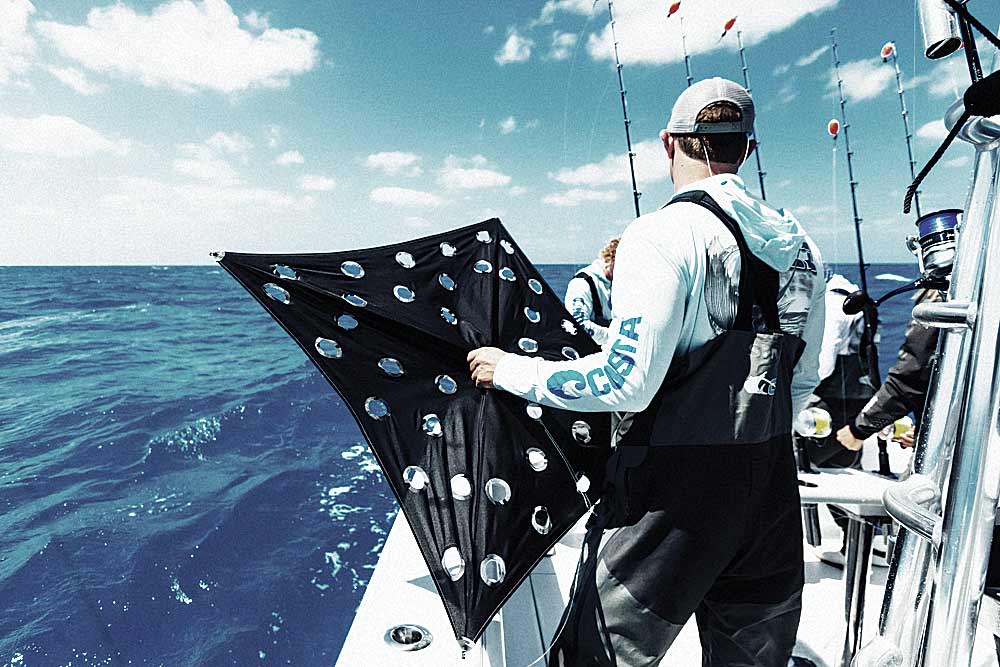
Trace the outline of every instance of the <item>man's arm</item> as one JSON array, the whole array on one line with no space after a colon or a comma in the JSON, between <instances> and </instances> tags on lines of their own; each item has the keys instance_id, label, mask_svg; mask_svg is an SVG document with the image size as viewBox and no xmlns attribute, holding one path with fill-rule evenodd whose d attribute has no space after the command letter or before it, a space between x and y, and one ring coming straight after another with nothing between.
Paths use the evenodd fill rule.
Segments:
<instances>
[{"instance_id":1,"label":"man's arm","mask_svg":"<svg viewBox=\"0 0 1000 667\"><path fill-rule=\"evenodd\" d=\"M677 346L689 291L688 259L684 254L691 251L692 243L676 243L672 249L659 248L638 234L627 231L619 245L613 287L616 316L609 326L610 342L604 350L576 360L558 362L512 354L493 355L492 365L484 348L469 355L475 372L477 364L476 354L481 354L479 377L487 373L496 387L543 405L580 411L639 411L646 408L663 382Z\"/></svg>"},{"instance_id":2,"label":"man's arm","mask_svg":"<svg viewBox=\"0 0 1000 667\"><path fill-rule=\"evenodd\" d=\"M582 325L584 322L592 319L595 308L594 309L593 298L589 283L583 278L574 277L568 284L564 300L564 305L577 323Z\"/></svg>"},{"instance_id":3,"label":"man's arm","mask_svg":"<svg viewBox=\"0 0 1000 667\"><path fill-rule=\"evenodd\" d=\"M794 369L791 387L793 418L806 406L812 393L820 381L820 357L826 324L825 301L825 284L823 280L823 264L820 255L814 246L810 246L817 271L805 325L802 332L802 339L805 343L805 347Z\"/></svg>"}]
</instances>

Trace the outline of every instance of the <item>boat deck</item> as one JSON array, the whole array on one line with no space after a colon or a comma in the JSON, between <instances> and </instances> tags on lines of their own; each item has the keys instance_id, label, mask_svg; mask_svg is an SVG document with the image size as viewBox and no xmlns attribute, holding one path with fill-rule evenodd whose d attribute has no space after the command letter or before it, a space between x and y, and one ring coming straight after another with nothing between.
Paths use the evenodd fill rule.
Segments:
<instances>
[{"instance_id":1,"label":"boat deck","mask_svg":"<svg viewBox=\"0 0 1000 667\"><path fill-rule=\"evenodd\" d=\"M359 608L337 664L346 667L385 665L443 667L447 665L524 667L546 664L541 655L554 633L569 593L583 535L582 521L558 543L553 556L543 559L525 584L520 587L489 626L480 644L462 660L448 621L404 517L400 514L391 530L365 596ZM795 655L811 659L822 667L837 667L843 649L845 626L843 571L819 561L813 548L805 544L805 584L802 615ZM701 663L701 650L693 618L686 626L661 664L677 667L698 667ZM385 642L386 631L399 624L416 624L428 629L434 638L430 645L418 651L402 652ZM873 568L867 589L863 643L874 634L882 600L887 568ZM987 618L981 620L972 665L979 667L998 667ZM824 546L831 549L840 547L840 532L825 509L820 510ZM905 468L905 459L895 454L893 469Z\"/></svg>"}]
</instances>

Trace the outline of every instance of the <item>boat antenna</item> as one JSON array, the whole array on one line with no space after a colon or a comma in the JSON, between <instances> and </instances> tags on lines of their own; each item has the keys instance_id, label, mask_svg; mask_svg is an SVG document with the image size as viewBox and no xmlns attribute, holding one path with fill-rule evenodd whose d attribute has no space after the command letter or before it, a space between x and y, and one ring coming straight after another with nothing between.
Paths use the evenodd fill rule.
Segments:
<instances>
[{"instance_id":1,"label":"boat antenna","mask_svg":"<svg viewBox=\"0 0 1000 667\"><path fill-rule=\"evenodd\" d=\"M610 23L616 66L619 89L622 107L627 148L635 212L636 217L641 216L639 201L641 194L638 190L634 164L635 153L632 148L630 133L630 122L628 114L626 91L623 83L622 66L619 55L618 44L615 31L615 23L613 7L613 0L608 0L608 7Z\"/></svg>"},{"instance_id":2,"label":"boat antenna","mask_svg":"<svg viewBox=\"0 0 1000 667\"><path fill-rule=\"evenodd\" d=\"M912 147L912 134L910 126L908 110L906 105L901 72L898 62L898 56L895 42L889 41L882 47L881 54L884 64L891 58L894 69L906 143L911 182L916 179L915 162ZM919 198L919 190L915 190L913 201L917 218L921 217L921 212Z\"/></svg>"},{"instance_id":3,"label":"boat antenna","mask_svg":"<svg viewBox=\"0 0 1000 667\"><path fill-rule=\"evenodd\" d=\"M760 187L761 199L766 199L764 179L766 174L763 170L762 166L759 135L755 126L753 133L753 137L756 142L756 147L754 151L756 160L757 170ZM745 87L748 93L752 92L745 55L742 37L742 32L738 30L736 33L740 55L742 71Z\"/></svg>"},{"instance_id":4,"label":"boat antenna","mask_svg":"<svg viewBox=\"0 0 1000 667\"><path fill-rule=\"evenodd\" d=\"M878 323L878 314L869 294L867 282L867 266L864 260L861 230L862 219L859 213L856 191L858 185L853 172L852 153L849 140L849 124L846 118L846 103L843 92L843 82L839 69L840 65L835 27L831 32L832 49L841 116L841 130L843 131L848 170L855 233L857 248L861 292L864 300L863 316L865 329L864 354L867 364L868 377L872 387L877 390L881 385L881 377L878 365L878 358L875 340Z\"/></svg>"}]
</instances>

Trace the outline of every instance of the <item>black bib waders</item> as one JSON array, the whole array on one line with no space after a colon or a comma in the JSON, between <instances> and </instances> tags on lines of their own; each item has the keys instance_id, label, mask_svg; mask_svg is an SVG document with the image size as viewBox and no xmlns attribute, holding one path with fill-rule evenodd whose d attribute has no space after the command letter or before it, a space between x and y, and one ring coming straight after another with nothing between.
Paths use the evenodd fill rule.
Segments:
<instances>
[{"instance_id":1,"label":"black bib waders","mask_svg":"<svg viewBox=\"0 0 1000 667\"><path fill-rule=\"evenodd\" d=\"M714 212L736 238L741 257L738 312L733 328L688 354L674 359L661 389L645 412L619 415L606 491L591 520L571 598L549 656L549 666L656 666L691 615L697 618L705 667L786 667L798 629L803 581L802 538L796 469L792 453L791 377L804 344L796 337L780 332L777 273L749 252L738 225L704 192L687 192L671 200L696 203ZM768 333L757 333L761 318Z\"/></svg>"}]
</instances>

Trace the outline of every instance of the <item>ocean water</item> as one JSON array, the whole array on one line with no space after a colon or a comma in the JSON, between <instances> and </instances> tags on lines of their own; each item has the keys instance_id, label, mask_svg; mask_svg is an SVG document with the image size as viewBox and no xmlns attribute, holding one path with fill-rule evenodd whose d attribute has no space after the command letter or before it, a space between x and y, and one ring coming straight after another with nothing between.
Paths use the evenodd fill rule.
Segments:
<instances>
[{"instance_id":1,"label":"ocean water","mask_svg":"<svg viewBox=\"0 0 1000 667\"><path fill-rule=\"evenodd\" d=\"M347 409L294 343L230 277L214 267L0 267L5 296L0 302L0 667L107 665L161 665L170 667L275 664L329 666L335 662L396 511L395 502ZM882 307L882 369L893 362L912 303L903 296ZM554 265L540 267L552 288L563 291L575 267ZM915 266L875 265L869 275L913 276ZM878 295L900 284L891 278L872 279L872 291ZM838 267L851 279L856 267Z\"/></svg>"}]
</instances>

